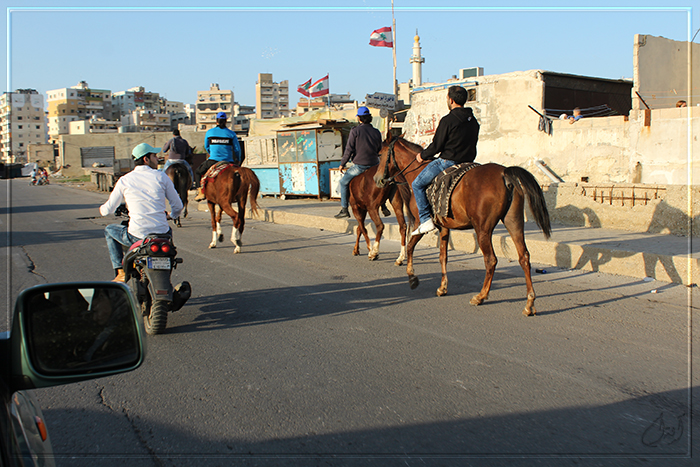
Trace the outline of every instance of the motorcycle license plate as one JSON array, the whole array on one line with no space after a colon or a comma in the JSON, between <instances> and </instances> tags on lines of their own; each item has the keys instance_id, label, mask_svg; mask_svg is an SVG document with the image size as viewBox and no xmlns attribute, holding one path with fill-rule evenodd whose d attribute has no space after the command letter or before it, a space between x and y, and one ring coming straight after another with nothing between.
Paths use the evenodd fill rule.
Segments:
<instances>
[{"instance_id":1,"label":"motorcycle license plate","mask_svg":"<svg viewBox=\"0 0 700 467\"><path fill-rule=\"evenodd\" d=\"M170 258L164 257L166 258L160 258L149 257L147 260L147 265L149 269L170 269L171 267L170 262Z\"/></svg>"}]
</instances>

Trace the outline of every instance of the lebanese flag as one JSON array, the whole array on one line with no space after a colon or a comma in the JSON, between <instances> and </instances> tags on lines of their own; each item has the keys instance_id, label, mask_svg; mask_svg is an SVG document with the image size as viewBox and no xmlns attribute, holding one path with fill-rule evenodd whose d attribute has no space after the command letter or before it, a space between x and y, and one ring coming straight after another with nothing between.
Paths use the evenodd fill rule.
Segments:
<instances>
[{"instance_id":1,"label":"lebanese flag","mask_svg":"<svg viewBox=\"0 0 700 467\"><path fill-rule=\"evenodd\" d=\"M308 81L298 86L298 87L297 91L307 97L311 96L310 95L309 93L309 89L311 86L312 79L311 77Z\"/></svg>"},{"instance_id":2,"label":"lebanese flag","mask_svg":"<svg viewBox=\"0 0 700 467\"><path fill-rule=\"evenodd\" d=\"M317 97L329 94L329 75L324 76L326 77L320 79L313 84L308 90L310 93L311 97Z\"/></svg>"},{"instance_id":3,"label":"lebanese flag","mask_svg":"<svg viewBox=\"0 0 700 467\"><path fill-rule=\"evenodd\" d=\"M382 47L393 47L392 27L385 27L373 31L371 35L369 44L373 46Z\"/></svg>"}]
</instances>

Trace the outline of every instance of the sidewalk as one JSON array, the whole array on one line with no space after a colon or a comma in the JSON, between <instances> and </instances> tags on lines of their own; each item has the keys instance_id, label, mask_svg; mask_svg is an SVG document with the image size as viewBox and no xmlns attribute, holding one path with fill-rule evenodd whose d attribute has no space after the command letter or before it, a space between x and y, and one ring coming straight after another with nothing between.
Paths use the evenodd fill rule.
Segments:
<instances>
[{"instance_id":1,"label":"sidewalk","mask_svg":"<svg viewBox=\"0 0 700 467\"><path fill-rule=\"evenodd\" d=\"M547 241L535 224L528 221L526 225L526 241L533 263L554 266L567 269L578 269L641 278L650 277L659 281L679 283L687 285L700 283L700 240L693 238L692 249L688 238L668 235L629 232L620 230L552 225L552 237ZM256 219L274 223L295 225L355 235L356 219L337 219L333 217L340 209L339 200L321 200L314 198L281 199L272 197L258 198L260 208ZM497 257L517 260L516 250L505 228L500 223L493 234L493 244ZM452 230L450 248L469 253L480 253L473 230L460 231ZM386 225L383 239L401 241L396 217L392 216L381 218ZM437 233L429 233L420 242L438 246ZM207 209L207 202L200 202L198 208L201 212ZM366 224L373 233L373 224L368 217ZM249 211L246 218L251 218Z\"/></svg>"}]
</instances>

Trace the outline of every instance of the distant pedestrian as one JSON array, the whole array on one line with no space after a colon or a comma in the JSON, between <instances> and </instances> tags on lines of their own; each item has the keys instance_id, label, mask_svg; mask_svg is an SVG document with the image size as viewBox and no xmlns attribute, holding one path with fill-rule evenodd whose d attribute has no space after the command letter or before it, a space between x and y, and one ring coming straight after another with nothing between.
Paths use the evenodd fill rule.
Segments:
<instances>
[{"instance_id":1,"label":"distant pedestrian","mask_svg":"<svg viewBox=\"0 0 700 467\"><path fill-rule=\"evenodd\" d=\"M187 160L192 154L192 149L186 140L182 138L179 130L175 129L173 132L173 138L166 142L162 149L162 152L167 155L167 159L162 169L161 169L164 173L171 164L178 163L184 164L187 168L193 181L194 181L194 174Z\"/></svg>"},{"instance_id":2,"label":"distant pedestrian","mask_svg":"<svg viewBox=\"0 0 700 467\"><path fill-rule=\"evenodd\" d=\"M375 128L371 125L372 117L367 107L363 106L358 108L357 117L360 124L352 129L348 137L345 150L340 163L340 169L344 174L339 183L341 198L341 210L334 218L346 218L351 217L348 210L349 202L349 185L352 179L372 167L379 164L379 159L378 154L382 147L382 137L380 131ZM345 166L350 160L354 165L345 171Z\"/></svg>"},{"instance_id":3,"label":"distant pedestrian","mask_svg":"<svg viewBox=\"0 0 700 467\"><path fill-rule=\"evenodd\" d=\"M217 122L217 126L208 130L205 135L205 149L209 156L195 171L195 181L198 191L195 201L201 201L206 198L201 187L201 179L208 170L211 167L218 162L227 162L240 165L243 161L240 147L236 133L227 127L227 116L225 112L219 112L216 117Z\"/></svg>"},{"instance_id":4,"label":"distant pedestrian","mask_svg":"<svg viewBox=\"0 0 700 467\"><path fill-rule=\"evenodd\" d=\"M573 109L573 116L568 117L570 125L576 122L582 118L582 114L580 109L581 108L577 107Z\"/></svg>"}]
</instances>

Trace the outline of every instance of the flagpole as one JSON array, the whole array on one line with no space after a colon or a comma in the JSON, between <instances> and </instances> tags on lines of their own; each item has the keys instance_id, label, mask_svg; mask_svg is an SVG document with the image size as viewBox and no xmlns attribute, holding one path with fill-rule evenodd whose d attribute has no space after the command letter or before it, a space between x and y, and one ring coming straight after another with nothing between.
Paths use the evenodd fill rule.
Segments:
<instances>
[{"instance_id":1,"label":"flagpole","mask_svg":"<svg viewBox=\"0 0 700 467\"><path fill-rule=\"evenodd\" d=\"M391 1L392 9L392 30L393 38L392 42L393 60L393 85L392 87L395 98L398 102L397 90L396 69L396 25L394 15L394 0Z\"/></svg>"}]
</instances>

